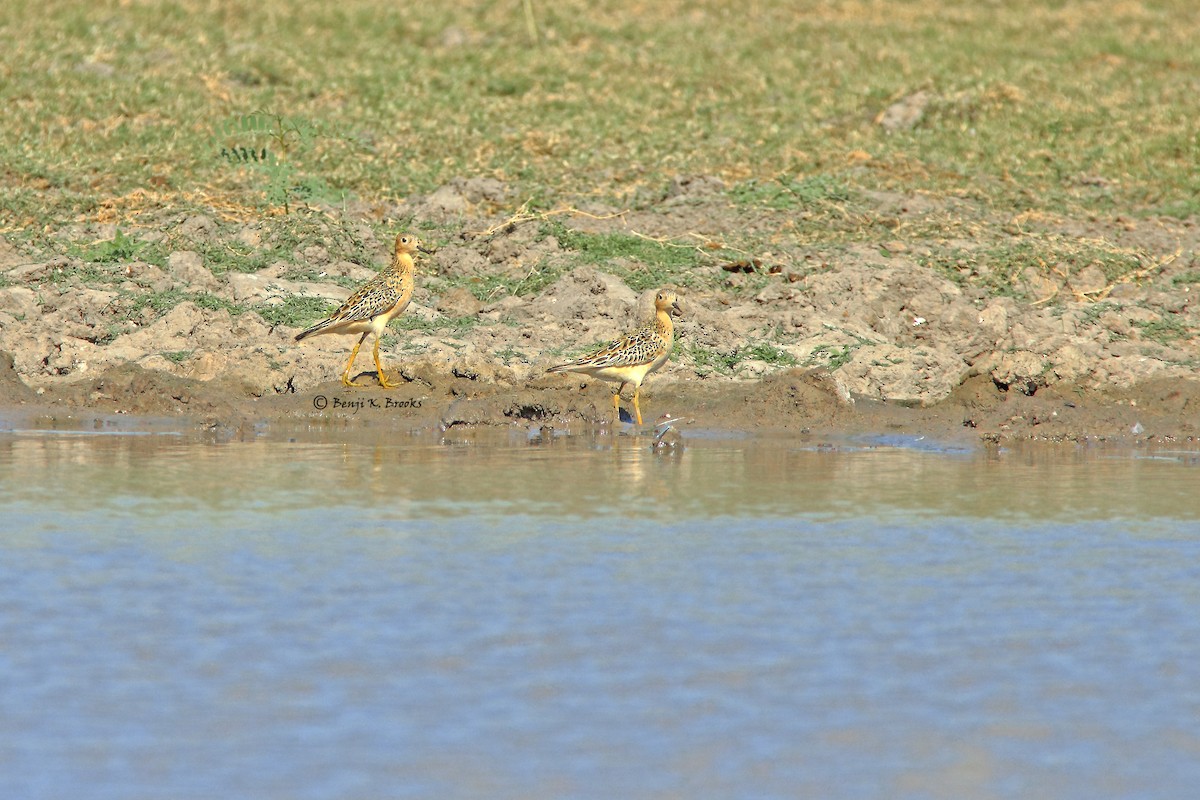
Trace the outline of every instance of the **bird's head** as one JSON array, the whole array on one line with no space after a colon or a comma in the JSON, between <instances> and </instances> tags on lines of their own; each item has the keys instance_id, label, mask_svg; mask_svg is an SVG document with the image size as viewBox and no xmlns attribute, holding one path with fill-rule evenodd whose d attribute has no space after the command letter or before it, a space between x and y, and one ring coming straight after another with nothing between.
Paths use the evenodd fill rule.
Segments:
<instances>
[{"instance_id":1,"label":"bird's head","mask_svg":"<svg viewBox=\"0 0 1200 800\"><path fill-rule=\"evenodd\" d=\"M655 305L656 311L666 312L673 316L680 317L683 313L677 296L673 291L663 289L658 291L655 297Z\"/></svg>"},{"instance_id":2,"label":"bird's head","mask_svg":"<svg viewBox=\"0 0 1200 800\"><path fill-rule=\"evenodd\" d=\"M402 234L396 237L395 248L396 255L405 254L411 255L418 251L425 253L432 253L433 250L423 245L415 235L407 234Z\"/></svg>"}]
</instances>

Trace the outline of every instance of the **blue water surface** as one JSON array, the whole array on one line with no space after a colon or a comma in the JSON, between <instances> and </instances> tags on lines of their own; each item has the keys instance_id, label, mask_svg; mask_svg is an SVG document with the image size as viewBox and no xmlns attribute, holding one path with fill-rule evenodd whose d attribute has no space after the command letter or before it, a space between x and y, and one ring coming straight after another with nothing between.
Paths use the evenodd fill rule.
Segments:
<instances>
[{"instance_id":1,"label":"blue water surface","mask_svg":"<svg viewBox=\"0 0 1200 800\"><path fill-rule=\"evenodd\" d=\"M841 797L1186 798L1200 783L1200 510L1192 497L1199 473L1183 459L1076 453L1036 456L878 448L820 451L779 442L714 442L658 454L640 440L525 445L418 442L386 445L264 442L206 445L142 437L137 441L0 434L3 535L0 539L0 798L600 798Z\"/></svg>"}]
</instances>

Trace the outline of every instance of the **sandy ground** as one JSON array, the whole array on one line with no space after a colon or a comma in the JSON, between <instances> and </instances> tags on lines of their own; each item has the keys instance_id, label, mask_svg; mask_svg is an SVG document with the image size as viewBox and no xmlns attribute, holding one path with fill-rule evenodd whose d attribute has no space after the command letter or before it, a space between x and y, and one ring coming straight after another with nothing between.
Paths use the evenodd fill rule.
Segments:
<instances>
[{"instance_id":1,"label":"sandy ground","mask_svg":"<svg viewBox=\"0 0 1200 800\"><path fill-rule=\"evenodd\" d=\"M701 262L678 287L686 313L677 328L681 354L643 386L646 428L665 413L700 428L755 432L900 433L985 443L1017 440L1200 443L1200 346L1193 334L1200 326L1193 288L1194 255L1161 259L1136 276L1111 283L1097 267L1079 264L1020 277L1013 296L988 294L977 280L959 280L925 265L921 257L949 241L889 241L831 249L782 234L796 213L735 206L714 179L682 179L662 201L615 217L602 207L562 221L583 233L630 232L677 241L719 242L732 231L759 231L770 245L740 263L716 257ZM369 278L372 271L311 247L296 256L332 280L294 280L283 262L253 273L213 273L195 251L172 251L165 269L136 262L119 265L121 281L97 288L69 277L84 264L60 257L46 259L0 244L0 410L55 416L98 414L183 417L199 426L235 428L271 420L375 426L384 431L435 427L512 425L563 428L611 424L611 396L605 384L572 375L544 375L564 352L615 337L644 318L652 289L638 293L529 224L504 225L505 215L487 212L505 189L487 181L459 181L388 210L394 219L458 223L463 233L419 263L418 289L408 313L424 320L471 319L463 332L403 331L383 359L405 382L385 391L364 373L365 389L347 389L335 381L353 342L349 337L319 337L301 346L291 340L299 328L270 326L255 312L235 314L185 301L163 314L114 327L120 296L173 289L254 305L297 294L339 301L351 291L331 277ZM1045 235L1099 239L1136 252L1192 254L1200 250L1200 232L1190 220L1113 221L1035 220ZM561 275L538 292L519 297L502 293L481 301L462 286L478 275L521 277L549 264ZM949 213L928 197L871 196L871 213L900 225ZM257 224L176 219L196 235L258 242ZM713 370L685 353L727 354L729 367ZM765 340L781 358L756 360L749 351ZM380 264L389 245L361 227ZM98 224L71 234L101 240L112 231ZM999 228L981 209L953 210ZM987 260L964 262L963 271L987 271ZM147 221L142 236L167 222ZM373 369L365 353L358 369Z\"/></svg>"}]
</instances>

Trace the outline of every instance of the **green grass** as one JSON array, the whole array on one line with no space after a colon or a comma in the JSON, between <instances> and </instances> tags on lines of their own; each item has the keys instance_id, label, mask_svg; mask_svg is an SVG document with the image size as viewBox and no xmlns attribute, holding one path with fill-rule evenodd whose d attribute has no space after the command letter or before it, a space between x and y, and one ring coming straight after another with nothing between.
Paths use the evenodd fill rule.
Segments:
<instances>
[{"instance_id":1,"label":"green grass","mask_svg":"<svg viewBox=\"0 0 1200 800\"><path fill-rule=\"evenodd\" d=\"M267 217L260 220L262 242L255 246L224 235L193 238L176 235L171 239L173 249L193 249L201 254L207 267L216 275L232 272L255 272L277 262L295 265L296 272L314 274L319 271L304 262L301 255L310 245L325 248L332 260L342 260L374 268L373 256L360 236L349 227L323 214L298 210L289 215ZM386 240L392 231L381 225L376 237ZM326 282L340 282L335 278L325 277Z\"/></svg>"},{"instance_id":2,"label":"green grass","mask_svg":"<svg viewBox=\"0 0 1200 800\"><path fill-rule=\"evenodd\" d=\"M191 293L178 289L172 289L160 292L149 292L132 295L126 298L127 308L124 319L137 321L156 318L168 312L183 302L191 302L199 308L209 310L226 310L235 315L243 313L246 307L207 293Z\"/></svg>"},{"instance_id":3,"label":"green grass","mask_svg":"<svg viewBox=\"0 0 1200 800\"><path fill-rule=\"evenodd\" d=\"M252 307L269 325L303 328L318 322L336 309L337 305L322 298L290 295L281 304L256 304Z\"/></svg>"},{"instance_id":4,"label":"green grass","mask_svg":"<svg viewBox=\"0 0 1200 800\"><path fill-rule=\"evenodd\" d=\"M970 249L957 247L939 250L918 259L919 263L934 269L959 285L981 287L994 296L1010 296L1025 299L1043 299L1026 297L1022 287L1022 277L1037 273L1058 284L1088 267L1097 267L1106 281L1111 284L1133 275L1145 265L1138 255L1092 240L1070 240L1060 236L1031 236L1012 238Z\"/></svg>"},{"instance_id":5,"label":"green grass","mask_svg":"<svg viewBox=\"0 0 1200 800\"><path fill-rule=\"evenodd\" d=\"M191 293L178 289L156 292L140 292L120 291L108 310L113 313L104 330L94 341L102 345L110 343L119 336L128 332L136 326L146 326L184 302L191 302L201 309L214 310L225 310L234 315L245 313L249 308L206 293ZM172 360L182 361L185 357L167 352L162 355Z\"/></svg>"},{"instance_id":6,"label":"green grass","mask_svg":"<svg viewBox=\"0 0 1200 800\"><path fill-rule=\"evenodd\" d=\"M251 311L256 312L271 326L305 327L327 316L337 306L321 298L294 296L287 297L281 304L258 303L249 305L239 304L208 293L191 293L177 288L159 292L125 293L117 299L117 312L108 340L125 331L129 323L145 325L162 316L184 302L191 302L199 308L207 310L224 310L235 316Z\"/></svg>"},{"instance_id":7,"label":"green grass","mask_svg":"<svg viewBox=\"0 0 1200 800\"><path fill-rule=\"evenodd\" d=\"M166 14L144 6L41 4L14 0L3 22L13 30L14 90L57 74L52 67L83 65L72 73L80 87L41 110L19 108L16 116L70 112L97 141L83 143L84 166L119 144L131 146L118 167L183 183L185 171L210 172L229 187L264 194L263 177L249 166L239 175L219 153L226 139L280 150L303 174L319 174L333 187L395 186L402 193L430 188L454 173L527 175L536 183L580 191L578 173L610 169L617 189L681 171L735 174L747 170L760 180L843 171L848 151L860 150L873 156L865 181L885 181L897 172L966 189L975 171L999 182L1007 170L1017 185L1045 184L1067 200L1072 176L1091 172L1123 178L1157 170L1139 159L1152 154L1163 172L1194 165L1197 146L1187 118L1197 10L1184 0L1115 9L1089 1L1057 5L1023 2L978 7L910 2L885 19L833 5L799 12L784 6L743 14L736 25L722 24L731 1L594 7L579 0L534 5L543 38L533 47L517 8L478 0L449 7L399 7L375 0L333 7L310 0L296 4L235 2L218 16L197 0L181 0ZM897 96L927 86L939 96L917 128L887 136L868 119ZM23 152L29 172L71 184L68 168L36 150ZM164 158L185 108L199 110L200 131L187 131L181 159ZM442 47L439 37L448 26L488 38L488 46ZM113 46L96 56L90 38L98 32ZM1179 175L1180 186L1195 190L1195 178ZM152 156L139 164L133 145ZM537 120L514 129L513 119Z\"/></svg>"},{"instance_id":8,"label":"green grass","mask_svg":"<svg viewBox=\"0 0 1200 800\"><path fill-rule=\"evenodd\" d=\"M80 284L92 287L105 286L111 286L120 283L126 279L125 275L114 265L110 265L91 263L84 263L75 267L66 267L49 271L43 280L50 284L62 284L73 285Z\"/></svg>"},{"instance_id":9,"label":"green grass","mask_svg":"<svg viewBox=\"0 0 1200 800\"><path fill-rule=\"evenodd\" d=\"M493 356L500 359L504 365L508 366L515 360L530 364L530 358L526 353L510 345L493 352Z\"/></svg>"},{"instance_id":10,"label":"green grass","mask_svg":"<svg viewBox=\"0 0 1200 800\"><path fill-rule=\"evenodd\" d=\"M259 249L188 241L171 230L178 215L202 209L219 222L255 219L299 235L355 199L381 230L412 222L385 218L397 200L430 191L453 177L494 176L511 185L513 205L536 198L536 208L593 201L626 208L684 174L722 177L734 207L793 214L794 228L774 232L806 243L824 237L867 240L954 231L959 219L897 221L854 207L876 191L964 201L1004 218L1027 212L1105 217L1164 213L1193 217L1200 208L1200 137L1196 130L1194 76L1200 73L1200 6L1189 0L954 3L941 2L761 4L749 7L731 0L531 3L538 35L532 39L519 3L483 0L417 5L368 0L332 4L310 0L177 0L169 4L11 0L0 5L0 231L36 251L61 252L55 233L70 224L119 224L127 240L82 245L97 263L161 258L153 245L137 250L137 225L163 229L171 247L201 246L214 271L257 269L278 258L292 264L300 242L282 237ZM563 246L642 289L684 277L700 254L619 234L567 234ZM950 273L995 293L1016 293L1015 277L1039 257L1054 265L1054 248L1036 240L1024 249L984 235L981 246L1009 249L986 274L953 266L981 254L948 249L933 258ZM933 95L923 117L910 129L887 133L872 120L893 102L920 89ZM1110 280L1129 273L1130 259L1099 246L1094 256ZM354 254L354 242L341 242L331 252Z\"/></svg>"},{"instance_id":11,"label":"green grass","mask_svg":"<svg viewBox=\"0 0 1200 800\"><path fill-rule=\"evenodd\" d=\"M1192 338L1194 334L1192 330L1176 317L1168 316L1158 320L1148 321L1134 321L1133 326L1138 328L1142 338L1167 346L1179 341Z\"/></svg>"},{"instance_id":12,"label":"green grass","mask_svg":"<svg viewBox=\"0 0 1200 800\"><path fill-rule=\"evenodd\" d=\"M772 365L782 367L795 366L798 362L791 354L766 342L761 342L752 346L740 349L739 354L745 359L762 361Z\"/></svg>"},{"instance_id":13,"label":"green grass","mask_svg":"<svg viewBox=\"0 0 1200 800\"><path fill-rule=\"evenodd\" d=\"M769 181L751 180L737 184L728 192L735 203L785 210L816 206L827 203L838 204L848 202L853 195L843 180L827 175L815 175L803 178L780 177Z\"/></svg>"},{"instance_id":14,"label":"green grass","mask_svg":"<svg viewBox=\"0 0 1200 800\"><path fill-rule=\"evenodd\" d=\"M1144 209L1138 210L1139 215L1144 216L1161 215L1175 217L1179 219L1186 219L1200 215L1200 194L1183 199L1170 201Z\"/></svg>"},{"instance_id":15,"label":"green grass","mask_svg":"<svg viewBox=\"0 0 1200 800\"><path fill-rule=\"evenodd\" d=\"M194 243L195 250L202 255L206 267L216 275L232 272L252 273L265 268L275 261L286 256L280 248L275 247L255 248L234 240L226 240L214 242L202 240Z\"/></svg>"},{"instance_id":16,"label":"green grass","mask_svg":"<svg viewBox=\"0 0 1200 800\"><path fill-rule=\"evenodd\" d=\"M822 344L813 348L808 358L805 362L805 366L823 366L832 371L837 369L852 361L854 352L859 346L848 344Z\"/></svg>"},{"instance_id":17,"label":"green grass","mask_svg":"<svg viewBox=\"0 0 1200 800\"><path fill-rule=\"evenodd\" d=\"M445 317L433 320L425 320L412 315L403 315L393 323L392 327L397 330L446 335L455 338L460 338L480 323L479 317L473 315L458 317Z\"/></svg>"},{"instance_id":18,"label":"green grass","mask_svg":"<svg viewBox=\"0 0 1200 800\"><path fill-rule=\"evenodd\" d=\"M1080 321L1082 325L1087 326L1096 324L1103 315L1110 311L1118 311L1122 307L1118 304L1110 301L1102 301L1086 306L1081 313Z\"/></svg>"},{"instance_id":19,"label":"green grass","mask_svg":"<svg viewBox=\"0 0 1200 800\"><path fill-rule=\"evenodd\" d=\"M590 355L611 344L613 340L607 339L603 340L596 340L586 344L569 345L565 344L550 346L543 350L543 354L563 363L573 361L586 355Z\"/></svg>"},{"instance_id":20,"label":"green grass","mask_svg":"<svg viewBox=\"0 0 1200 800\"><path fill-rule=\"evenodd\" d=\"M753 346L725 351L698 345L681 345L680 351L686 360L690 362L698 374L703 375L715 373L723 375L735 374L744 362L752 360L763 361L776 367L786 367L798 365L798 361L787 352L765 342L761 342Z\"/></svg>"},{"instance_id":21,"label":"green grass","mask_svg":"<svg viewBox=\"0 0 1200 800\"><path fill-rule=\"evenodd\" d=\"M853 360L854 354L861 347L874 344L871 340L850 331L830 326L825 326L834 331L850 337L854 341L847 343L839 343L821 344L814 347L802 365L806 367L824 367L831 371L836 370Z\"/></svg>"},{"instance_id":22,"label":"green grass","mask_svg":"<svg viewBox=\"0 0 1200 800\"><path fill-rule=\"evenodd\" d=\"M736 351L725 352L712 348L696 345L679 347L680 352L698 374L702 376L714 373L724 375L732 374L741 360Z\"/></svg>"},{"instance_id":23,"label":"green grass","mask_svg":"<svg viewBox=\"0 0 1200 800\"><path fill-rule=\"evenodd\" d=\"M312 267L298 266L284 273L282 277L286 280L334 284L346 289L355 289L361 285L363 281L354 279L349 276L330 274L324 270Z\"/></svg>"},{"instance_id":24,"label":"green grass","mask_svg":"<svg viewBox=\"0 0 1200 800\"><path fill-rule=\"evenodd\" d=\"M523 296L535 295L564 275L571 268L569 264L560 259L548 259L542 258L524 276L518 277L496 274L461 277L446 282L449 286L464 286L479 300L486 303L494 301L506 295Z\"/></svg>"},{"instance_id":25,"label":"green grass","mask_svg":"<svg viewBox=\"0 0 1200 800\"><path fill-rule=\"evenodd\" d=\"M609 233L595 234L579 232L555 221L544 223L543 232L554 235L562 247L576 255L576 263L592 264L619 277L633 290L640 291L656 288L668 283L691 283L686 271L699 264L699 253L694 246L658 242L639 236L622 233Z\"/></svg>"}]
</instances>

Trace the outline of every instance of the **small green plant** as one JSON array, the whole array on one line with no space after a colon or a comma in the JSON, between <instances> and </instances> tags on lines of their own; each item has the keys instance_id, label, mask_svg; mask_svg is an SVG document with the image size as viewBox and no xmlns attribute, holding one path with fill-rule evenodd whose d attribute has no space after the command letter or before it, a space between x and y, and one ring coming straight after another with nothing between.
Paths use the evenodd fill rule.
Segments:
<instances>
[{"instance_id":1,"label":"small green plant","mask_svg":"<svg viewBox=\"0 0 1200 800\"><path fill-rule=\"evenodd\" d=\"M761 342L740 351L746 358L765 362L769 364L780 366L794 366L798 363L796 358L789 353L766 342Z\"/></svg>"},{"instance_id":2,"label":"small green plant","mask_svg":"<svg viewBox=\"0 0 1200 800\"><path fill-rule=\"evenodd\" d=\"M805 362L805 366L826 366L830 371L838 369L851 361L854 353L858 346L850 344L837 345L833 344L822 344L813 348L808 358Z\"/></svg>"},{"instance_id":3,"label":"small green plant","mask_svg":"<svg viewBox=\"0 0 1200 800\"><path fill-rule=\"evenodd\" d=\"M134 260L142 250L146 247L146 243L134 239L128 236L118 227L112 240L101 242L86 251L85 257L90 261L102 263L120 262Z\"/></svg>"},{"instance_id":4,"label":"small green plant","mask_svg":"<svg viewBox=\"0 0 1200 800\"><path fill-rule=\"evenodd\" d=\"M1172 280L1173 285L1192 284L1200 283L1200 270L1190 270L1173 277Z\"/></svg>"},{"instance_id":5,"label":"small green plant","mask_svg":"<svg viewBox=\"0 0 1200 800\"><path fill-rule=\"evenodd\" d=\"M501 360L507 367L515 358L525 363L529 360L523 352L510 345L502 349L495 351L493 355Z\"/></svg>"},{"instance_id":6,"label":"small green plant","mask_svg":"<svg viewBox=\"0 0 1200 800\"><path fill-rule=\"evenodd\" d=\"M725 375L732 374L741 359L736 350L725 352L699 345L695 345L687 347L680 347L681 354L691 362L693 367L699 375L703 376L715 373Z\"/></svg>"},{"instance_id":7,"label":"small green plant","mask_svg":"<svg viewBox=\"0 0 1200 800\"><path fill-rule=\"evenodd\" d=\"M181 364L193 355L194 350L182 350L180 351L169 351L161 353L165 358L177 364Z\"/></svg>"},{"instance_id":8,"label":"small green plant","mask_svg":"<svg viewBox=\"0 0 1200 800\"><path fill-rule=\"evenodd\" d=\"M848 343L830 344L823 344L815 346L810 352L809 356L802 364L807 367L823 366L832 371L840 368L848 363L853 359L855 351L864 346L875 344L871 340L850 331L831 326L825 326L829 329L850 337L853 341Z\"/></svg>"},{"instance_id":9,"label":"small green plant","mask_svg":"<svg viewBox=\"0 0 1200 800\"><path fill-rule=\"evenodd\" d=\"M114 264L136 260L161 266L166 261L165 252L161 246L143 241L129 236L121 229L117 228L113 238L86 246L72 244L67 247L68 253L86 262L82 268L51 275L49 279L52 283L72 275L80 277L85 283L98 282L110 282L117 279L116 273L107 273L93 265L100 264Z\"/></svg>"},{"instance_id":10,"label":"small green plant","mask_svg":"<svg viewBox=\"0 0 1200 800\"><path fill-rule=\"evenodd\" d=\"M297 154L319 138L335 138L344 140L348 138L308 119L263 110L229 119L218 133L226 143L219 149L220 158L231 165L248 167L258 170L266 177L265 200L269 205L282 206L285 214L290 214L294 202L315 199L342 200L342 195L334 190L320 177L300 173L296 165Z\"/></svg>"}]
</instances>

